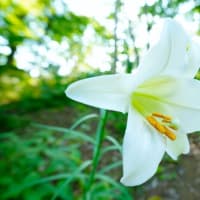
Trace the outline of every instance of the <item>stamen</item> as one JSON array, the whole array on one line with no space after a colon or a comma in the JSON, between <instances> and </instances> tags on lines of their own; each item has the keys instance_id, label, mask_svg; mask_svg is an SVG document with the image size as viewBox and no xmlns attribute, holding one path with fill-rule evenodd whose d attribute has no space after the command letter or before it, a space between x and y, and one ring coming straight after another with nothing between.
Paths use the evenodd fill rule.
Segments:
<instances>
[{"instance_id":1,"label":"stamen","mask_svg":"<svg viewBox=\"0 0 200 200\"><path fill-rule=\"evenodd\" d=\"M165 134L169 139L174 140L176 139L176 135L169 129L166 127L165 126L165 131L166 129Z\"/></svg>"},{"instance_id":2,"label":"stamen","mask_svg":"<svg viewBox=\"0 0 200 200\"><path fill-rule=\"evenodd\" d=\"M166 123L170 123L172 121L168 119L163 119L162 122Z\"/></svg>"},{"instance_id":3,"label":"stamen","mask_svg":"<svg viewBox=\"0 0 200 200\"><path fill-rule=\"evenodd\" d=\"M153 126L155 127L157 123L156 119L155 118L151 116L147 116L146 118L149 123Z\"/></svg>"},{"instance_id":4,"label":"stamen","mask_svg":"<svg viewBox=\"0 0 200 200\"><path fill-rule=\"evenodd\" d=\"M175 133L170 129L177 130L177 127L172 125L171 123L171 119L173 119L169 116L166 116L162 114L158 113L152 113L152 115L151 116L147 116L146 118L149 123L160 133L163 134L169 138L169 139L174 140L176 139L176 136ZM157 120L156 117L158 118L162 118L163 119L160 123L160 120ZM162 124L162 122L165 123L167 123L167 126L166 124Z\"/></svg>"},{"instance_id":5,"label":"stamen","mask_svg":"<svg viewBox=\"0 0 200 200\"><path fill-rule=\"evenodd\" d=\"M170 127L170 128L174 130L178 130L177 126L176 126L172 124L168 126Z\"/></svg>"},{"instance_id":6,"label":"stamen","mask_svg":"<svg viewBox=\"0 0 200 200\"><path fill-rule=\"evenodd\" d=\"M160 133L165 134L165 127L158 122L157 123L155 127Z\"/></svg>"},{"instance_id":7,"label":"stamen","mask_svg":"<svg viewBox=\"0 0 200 200\"><path fill-rule=\"evenodd\" d=\"M166 124L167 122L167 126L174 130L177 130L178 129L177 124L176 124L172 121L171 120L163 119L162 122Z\"/></svg>"},{"instance_id":8,"label":"stamen","mask_svg":"<svg viewBox=\"0 0 200 200\"><path fill-rule=\"evenodd\" d=\"M153 116L149 116L146 118L149 123L157 130L161 133L164 134L165 133L165 129L164 126L159 123Z\"/></svg>"},{"instance_id":9,"label":"stamen","mask_svg":"<svg viewBox=\"0 0 200 200\"><path fill-rule=\"evenodd\" d=\"M164 115L160 113L155 112L151 114L153 115L153 116L161 118L164 120L170 120L171 122L172 118L170 116Z\"/></svg>"}]
</instances>

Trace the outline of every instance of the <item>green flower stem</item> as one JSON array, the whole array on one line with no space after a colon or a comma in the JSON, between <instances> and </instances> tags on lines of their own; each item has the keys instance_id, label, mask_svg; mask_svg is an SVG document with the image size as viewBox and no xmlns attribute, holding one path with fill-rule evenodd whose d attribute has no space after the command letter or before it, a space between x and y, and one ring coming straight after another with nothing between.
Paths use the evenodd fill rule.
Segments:
<instances>
[{"instance_id":1,"label":"green flower stem","mask_svg":"<svg viewBox=\"0 0 200 200\"><path fill-rule=\"evenodd\" d=\"M85 188L84 197L85 200L87 199L87 194L91 187L94 181L95 177L96 170L99 162L100 156L100 152L102 144L103 141L105 137L105 133L104 130L106 122L107 116L107 111L102 109L100 111L100 117L98 125L96 132L96 142L94 148L93 158L92 163L92 170L89 177L89 180Z\"/></svg>"}]
</instances>

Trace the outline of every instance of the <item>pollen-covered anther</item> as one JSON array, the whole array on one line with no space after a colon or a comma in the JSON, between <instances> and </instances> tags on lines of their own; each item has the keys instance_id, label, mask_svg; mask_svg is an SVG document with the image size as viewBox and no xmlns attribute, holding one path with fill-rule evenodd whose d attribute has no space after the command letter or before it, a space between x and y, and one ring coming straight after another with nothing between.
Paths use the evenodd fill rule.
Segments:
<instances>
[{"instance_id":1,"label":"pollen-covered anther","mask_svg":"<svg viewBox=\"0 0 200 200\"><path fill-rule=\"evenodd\" d=\"M176 139L176 136L169 128L165 127L165 131L166 129L165 134L169 139L174 140Z\"/></svg>"},{"instance_id":2,"label":"pollen-covered anther","mask_svg":"<svg viewBox=\"0 0 200 200\"><path fill-rule=\"evenodd\" d=\"M171 119L163 119L162 122L167 123L171 123Z\"/></svg>"},{"instance_id":3,"label":"pollen-covered anther","mask_svg":"<svg viewBox=\"0 0 200 200\"><path fill-rule=\"evenodd\" d=\"M164 126L157 121L153 116L147 116L146 118L149 123L157 130L161 133L164 134L166 130L165 130Z\"/></svg>"},{"instance_id":4,"label":"pollen-covered anther","mask_svg":"<svg viewBox=\"0 0 200 200\"><path fill-rule=\"evenodd\" d=\"M169 138L169 139L174 140L176 139L176 136L173 131L170 130L169 125L168 127L164 124L162 124L163 121L167 123L170 123L171 122L171 118L170 116L166 116L159 113L154 113L150 116L147 116L146 118L149 123L160 133L163 134ZM161 118L163 119L160 123L160 121L156 119L157 116L157 118Z\"/></svg>"},{"instance_id":5,"label":"pollen-covered anther","mask_svg":"<svg viewBox=\"0 0 200 200\"><path fill-rule=\"evenodd\" d=\"M149 123L153 126L155 127L157 123L157 121L154 117L150 116L147 116L146 118Z\"/></svg>"},{"instance_id":6,"label":"pollen-covered anther","mask_svg":"<svg viewBox=\"0 0 200 200\"><path fill-rule=\"evenodd\" d=\"M152 116L156 117L161 118L166 121L171 121L172 119L170 116L164 115L160 113L155 112L151 114L153 115Z\"/></svg>"}]
</instances>

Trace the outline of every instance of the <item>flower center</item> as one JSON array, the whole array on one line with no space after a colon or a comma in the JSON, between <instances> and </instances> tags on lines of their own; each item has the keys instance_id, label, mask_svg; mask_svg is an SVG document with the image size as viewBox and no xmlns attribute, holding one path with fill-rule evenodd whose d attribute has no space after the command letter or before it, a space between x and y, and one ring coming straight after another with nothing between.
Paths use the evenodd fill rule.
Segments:
<instances>
[{"instance_id":1,"label":"flower center","mask_svg":"<svg viewBox=\"0 0 200 200\"><path fill-rule=\"evenodd\" d=\"M147 121L160 133L166 136L170 139L174 141L176 138L176 136L174 132L172 132L177 130L177 126L176 125L172 123L172 118L170 116L164 115L160 113L156 113L156 112L146 117Z\"/></svg>"}]
</instances>

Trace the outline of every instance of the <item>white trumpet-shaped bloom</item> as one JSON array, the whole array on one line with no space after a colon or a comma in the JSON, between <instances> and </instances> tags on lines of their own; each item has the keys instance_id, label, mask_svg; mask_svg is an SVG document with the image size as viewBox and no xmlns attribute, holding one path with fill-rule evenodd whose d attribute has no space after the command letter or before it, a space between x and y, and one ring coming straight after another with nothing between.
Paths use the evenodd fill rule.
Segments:
<instances>
[{"instance_id":1,"label":"white trumpet-shaped bloom","mask_svg":"<svg viewBox=\"0 0 200 200\"><path fill-rule=\"evenodd\" d=\"M131 186L142 184L154 175L161 160L165 152L175 160L181 153L185 154L189 152L189 145L187 133L200 130L200 81L193 79L200 66L200 47L195 43L191 39L177 22L171 19L166 19L163 28L160 39L157 44L150 49L141 61L136 73L132 74L125 74L105 75L81 80L71 84L66 91L67 96L77 101L93 106L114 111L119 111L124 113L128 112L128 119L123 144L123 176L121 181L124 185Z\"/></svg>"}]
</instances>

